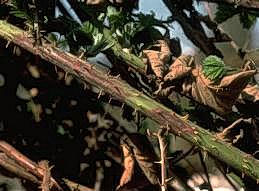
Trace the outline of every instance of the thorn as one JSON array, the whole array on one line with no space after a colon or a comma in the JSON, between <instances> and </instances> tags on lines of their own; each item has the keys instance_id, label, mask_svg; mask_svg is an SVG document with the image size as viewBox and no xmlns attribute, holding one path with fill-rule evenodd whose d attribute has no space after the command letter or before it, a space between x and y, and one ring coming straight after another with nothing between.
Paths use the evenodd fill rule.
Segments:
<instances>
[{"instance_id":1,"label":"thorn","mask_svg":"<svg viewBox=\"0 0 259 191\"><path fill-rule=\"evenodd\" d=\"M108 103L110 104L112 100L112 97L110 97Z\"/></svg>"},{"instance_id":2,"label":"thorn","mask_svg":"<svg viewBox=\"0 0 259 191\"><path fill-rule=\"evenodd\" d=\"M161 191L166 191L167 189L166 190L166 185L161 185Z\"/></svg>"},{"instance_id":3,"label":"thorn","mask_svg":"<svg viewBox=\"0 0 259 191\"><path fill-rule=\"evenodd\" d=\"M140 92L136 93L134 91L133 96L139 97L138 96L142 95L141 94Z\"/></svg>"},{"instance_id":4,"label":"thorn","mask_svg":"<svg viewBox=\"0 0 259 191\"><path fill-rule=\"evenodd\" d=\"M46 47L46 49L48 52L49 53L53 52L51 47Z\"/></svg>"},{"instance_id":5,"label":"thorn","mask_svg":"<svg viewBox=\"0 0 259 191\"><path fill-rule=\"evenodd\" d=\"M208 155L206 151L204 151L203 154L203 161L205 161Z\"/></svg>"},{"instance_id":6,"label":"thorn","mask_svg":"<svg viewBox=\"0 0 259 191\"><path fill-rule=\"evenodd\" d=\"M158 183L161 188L162 185L160 181L159 179L158 182Z\"/></svg>"},{"instance_id":7,"label":"thorn","mask_svg":"<svg viewBox=\"0 0 259 191\"><path fill-rule=\"evenodd\" d=\"M163 133L162 136L167 136L169 133L169 128L166 126L162 126Z\"/></svg>"},{"instance_id":8,"label":"thorn","mask_svg":"<svg viewBox=\"0 0 259 191\"><path fill-rule=\"evenodd\" d=\"M57 42L55 41L53 41L52 44L53 47L57 47Z\"/></svg>"},{"instance_id":9,"label":"thorn","mask_svg":"<svg viewBox=\"0 0 259 191\"><path fill-rule=\"evenodd\" d=\"M119 73L118 75L113 78L117 79L121 76L120 75Z\"/></svg>"},{"instance_id":10,"label":"thorn","mask_svg":"<svg viewBox=\"0 0 259 191\"><path fill-rule=\"evenodd\" d=\"M106 74L106 80L108 80L110 76L110 69Z\"/></svg>"},{"instance_id":11,"label":"thorn","mask_svg":"<svg viewBox=\"0 0 259 191\"><path fill-rule=\"evenodd\" d=\"M68 74L68 72L65 72L65 75L64 80L66 81Z\"/></svg>"},{"instance_id":12,"label":"thorn","mask_svg":"<svg viewBox=\"0 0 259 191\"><path fill-rule=\"evenodd\" d=\"M169 131L170 130L168 122L166 125L166 129Z\"/></svg>"},{"instance_id":13,"label":"thorn","mask_svg":"<svg viewBox=\"0 0 259 191\"><path fill-rule=\"evenodd\" d=\"M174 179L174 177L169 177L171 178L168 178L164 181L167 183Z\"/></svg>"},{"instance_id":14,"label":"thorn","mask_svg":"<svg viewBox=\"0 0 259 191\"><path fill-rule=\"evenodd\" d=\"M17 46L14 46L13 49L13 54L15 54Z\"/></svg>"},{"instance_id":15,"label":"thorn","mask_svg":"<svg viewBox=\"0 0 259 191\"><path fill-rule=\"evenodd\" d=\"M124 102L121 107L121 111L123 111L125 104Z\"/></svg>"},{"instance_id":16,"label":"thorn","mask_svg":"<svg viewBox=\"0 0 259 191\"><path fill-rule=\"evenodd\" d=\"M101 99L100 98L102 94L103 90L102 88L99 92L97 99Z\"/></svg>"},{"instance_id":17,"label":"thorn","mask_svg":"<svg viewBox=\"0 0 259 191\"><path fill-rule=\"evenodd\" d=\"M174 138L175 143L176 142L177 136L178 135L173 134Z\"/></svg>"},{"instance_id":18,"label":"thorn","mask_svg":"<svg viewBox=\"0 0 259 191\"><path fill-rule=\"evenodd\" d=\"M8 47L11 42L12 41L7 41L7 43L5 47L8 48Z\"/></svg>"},{"instance_id":19,"label":"thorn","mask_svg":"<svg viewBox=\"0 0 259 191\"><path fill-rule=\"evenodd\" d=\"M162 161L154 161L155 164L162 164Z\"/></svg>"},{"instance_id":20,"label":"thorn","mask_svg":"<svg viewBox=\"0 0 259 191\"><path fill-rule=\"evenodd\" d=\"M164 149L163 153L167 148L168 146L168 142L166 142L166 144L165 144L163 149Z\"/></svg>"},{"instance_id":21,"label":"thorn","mask_svg":"<svg viewBox=\"0 0 259 191\"><path fill-rule=\"evenodd\" d=\"M174 157L166 157L166 160L170 160L176 158Z\"/></svg>"},{"instance_id":22,"label":"thorn","mask_svg":"<svg viewBox=\"0 0 259 191\"><path fill-rule=\"evenodd\" d=\"M147 135L151 137L153 136L157 136L157 134L153 132L150 131L150 129L145 130L147 131Z\"/></svg>"},{"instance_id":23,"label":"thorn","mask_svg":"<svg viewBox=\"0 0 259 191\"><path fill-rule=\"evenodd\" d=\"M55 68L55 72L58 73L58 69L56 65L54 66Z\"/></svg>"},{"instance_id":24,"label":"thorn","mask_svg":"<svg viewBox=\"0 0 259 191\"><path fill-rule=\"evenodd\" d=\"M85 52L83 51L82 51L79 56L79 57L77 58L82 59L82 57L83 57Z\"/></svg>"},{"instance_id":25,"label":"thorn","mask_svg":"<svg viewBox=\"0 0 259 191\"><path fill-rule=\"evenodd\" d=\"M245 176L245 173L243 171L241 176L243 180Z\"/></svg>"},{"instance_id":26,"label":"thorn","mask_svg":"<svg viewBox=\"0 0 259 191\"><path fill-rule=\"evenodd\" d=\"M135 107L134 112L134 114L137 114L137 109Z\"/></svg>"},{"instance_id":27,"label":"thorn","mask_svg":"<svg viewBox=\"0 0 259 191\"><path fill-rule=\"evenodd\" d=\"M189 114L184 115L186 116L181 116L180 118L185 121L189 119Z\"/></svg>"},{"instance_id":28,"label":"thorn","mask_svg":"<svg viewBox=\"0 0 259 191\"><path fill-rule=\"evenodd\" d=\"M83 89L86 90L87 86L87 85L84 81L83 85Z\"/></svg>"},{"instance_id":29,"label":"thorn","mask_svg":"<svg viewBox=\"0 0 259 191\"><path fill-rule=\"evenodd\" d=\"M56 166L54 165L53 165L49 167L49 170L51 170Z\"/></svg>"},{"instance_id":30,"label":"thorn","mask_svg":"<svg viewBox=\"0 0 259 191\"><path fill-rule=\"evenodd\" d=\"M152 136L152 134L148 128L146 131L148 136Z\"/></svg>"}]
</instances>

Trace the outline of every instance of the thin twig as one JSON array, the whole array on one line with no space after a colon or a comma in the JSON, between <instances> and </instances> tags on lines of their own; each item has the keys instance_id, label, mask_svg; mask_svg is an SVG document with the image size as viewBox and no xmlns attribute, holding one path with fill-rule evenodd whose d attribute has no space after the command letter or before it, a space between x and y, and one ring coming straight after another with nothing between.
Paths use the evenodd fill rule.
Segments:
<instances>
[{"instance_id":1,"label":"thin twig","mask_svg":"<svg viewBox=\"0 0 259 191\"><path fill-rule=\"evenodd\" d=\"M207 180L209 186L211 191L213 191L213 188L210 181L208 170L203 158L201 151L198 152L201 164L203 167Z\"/></svg>"},{"instance_id":2,"label":"thin twig","mask_svg":"<svg viewBox=\"0 0 259 191\"><path fill-rule=\"evenodd\" d=\"M152 136L156 137L158 140L160 151L160 161L158 162L161 166L161 181L160 185L161 187L161 191L167 191L167 183L169 179L167 179L167 167L166 163L167 151L167 146L164 135L166 131L166 129L165 128L161 129L163 128L159 129L157 133L151 133L148 129L147 133Z\"/></svg>"},{"instance_id":3,"label":"thin twig","mask_svg":"<svg viewBox=\"0 0 259 191\"><path fill-rule=\"evenodd\" d=\"M223 3L232 4L234 6L241 6L249 9L258 10L259 8L259 2L256 0L198 0L198 2L203 1L205 1L215 3Z\"/></svg>"},{"instance_id":4,"label":"thin twig","mask_svg":"<svg viewBox=\"0 0 259 191\"><path fill-rule=\"evenodd\" d=\"M235 191L239 191L239 188L234 184L223 170L221 167L220 163L219 165L220 162L216 159L212 157L215 163L215 164L219 170L220 172L232 187Z\"/></svg>"},{"instance_id":5,"label":"thin twig","mask_svg":"<svg viewBox=\"0 0 259 191\"><path fill-rule=\"evenodd\" d=\"M39 162L39 166L43 169L43 174L44 172L43 176L42 185L41 183L42 187L42 191L49 191L51 186L51 176L50 169L48 163L48 161L44 160Z\"/></svg>"},{"instance_id":6,"label":"thin twig","mask_svg":"<svg viewBox=\"0 0 259 191\"><path fill-rule=\"evenodd\" d=\"M234 122L229 126L226 128L221 132L216 134L216 137L222 140L225 140L227 135L228 135L229 131L234 128L238 126L237 125L241 123L241 122L245 122L249 123L249 122L251 119L252 118L246 119L241 118L239 119Z\"/></svg>"},{"instance_id":7,"label":"thin twig","mask_svg":"<svg viewBox=\"0 0 259 191\"><path fill-rule=\"evenodd\" d=\"M96 180L94 188L95 191L100 191L101 189L101 187L104 176L103 173L104 175L104 170L100 162L97 161L96 164Z\"/></svg>"},{"instance_id":8,"label":"thin twig","mask_svg":"<svg viewBox=\"0 0 259 191\"><path fill-rule=\"evenodd\" d=\"M201 148L206 148L206 151L210 153L215 157L223 161L230 166L246 174L254 179L259 179L259 161L250 155L248 158L246 154L233 146L225 144L227 143L220 140L209 132L187 120L182 120L178 114L154 100L146 95L141 93L124 82L113 77L106 78L104 73L101 71L92 67L88 62L81 60L70 54L61 51L49 45L44 44L38 47L33 47L33 40L28 38L28 34L24 31L4 21L0 20L0 37L9 40L36 55L35 49L38 49L37 53L44 59L60 67L83 80L101 88L118 100L127 104L132 107L137 109L161 125L168 124L169 132L180 136L195 145ZM244 161L245 160L248 166L253 166L253 168L245 168L240 161Z\"/></svg>"},{"instance_id":9,"label":"thin twig","mask_svg":"<svg viewBox=\"0 0 259 191\"><path fill-rule=\"evenodd\" d=\"M96 191L92 188L89 188L83 185L81 185L77 183L70 180L64 178L63 180L70 189L70 190L85 191Z\"/></svg>"},{"instance_id":10,"label":"thin twig","mask_svg":"<svg viewBox=\"0 0 259 191\"><path fill-rule=\"evenodd\" d=\"M7 156L12 159L18 164L24 168L29 172L42 179L44 175L42 168L41 168L34 162L28 158L18 151L13 147L11 145L4 141L0 141L0 151L4 152L6 155ZM53 178L51 178L51 181L54 186L60 190L63 190Z\"/></svg>"},{"instance_id":11,"label":"thin twig","mask_svg":"<svg viewBox=\"0 0 259 191\"><path fill-rule=\"evenodd\" d=\"M194 150L195 146L193 145L190 149L183 154L178 158L175 160L173 160L174 164L175 164L184 159Z\"/></svg>"},{"instance_id":12,"label":"thin twig","mask_svg":"<svg viewBox=\"0 0 259 191\"><path fill-rule=\"evenodd\" d=\"M161 162L160 160L161 164L161 191L166 191L167 189L167 181L166 183L167 175L166 161L167 151L167 146L164 135L165 131L165 129L159 129L158 134L157 132L158 143L159 141L160 152Z\"/></svg>"},{"instance_id":13,"label":"thin twig","mask_svg":"<svg viewBox=\"0 0 259 191\"><path fill-rule=\"evenodd\" d=\"M199 175L204 182L206 182L205 178L204 177L200 171L201 170L197 170L193 164L187 159L184 159L185 161L190 167L193 171L194 173L192 174L196 174L195 173Z\"/></svg>"},{"instance_id":14,"label":"thin twig","mask_svg":"<svg viewBox=\"0 0 259 191\"><path fill-rule=\"evenodd\" d=\"M40 182L37 177L26 171L26 169L22 167L15 163L12 159L8 158L5 153L0 153L0 166L7 170L8 171L26 180L28 180L34 183L40 184Z\"/></svg>"}]
</instances>

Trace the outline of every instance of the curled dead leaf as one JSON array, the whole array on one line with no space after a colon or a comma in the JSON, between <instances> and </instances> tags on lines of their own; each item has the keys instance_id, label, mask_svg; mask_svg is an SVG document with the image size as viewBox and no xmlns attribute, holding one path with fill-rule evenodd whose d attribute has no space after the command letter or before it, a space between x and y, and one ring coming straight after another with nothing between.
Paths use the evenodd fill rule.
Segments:
<instances>
[{"instance_id":1,"label":"curled dead leaf","mask_svg":"<svg viewBox=\"0 0 259 191\"><path fill-rule=\"evenodd\" d=\"M169 71L165 77L164 76L164 81L166 82L180 79L186 76L191 72L192 68L192 67L194 60L193 56L187 55L183 55L179 57L178 57L171 66L170 65Z\"/></svg>"},{"instance_id":2,"label":"curled dead leaf","mask_svg":"<svg viewBox=\"0 0 259 191\"><path fill-rule=\"evenodd\" d=\"M145 56L146 56L148 60L152 70L156 76L157 78L162 79L167 69L166 64L169 62L171 55L170 49L167 42L164 40L157 40L158 43L152 46L150 50L144 50L143 52Z\"/></svg>"},{"instance_id":3,"label":"curled dead leaf","mask_svg":"<svg viewBox=\"0 0 259 191\"><path fill-rule=\"evenodd\" d=\"M256 70L251 70L243 71L230 75L223 77L218 85L208 79L202 74L201 70L199 70L199 75L195 77L194 81L187 82L192 85L191 90L185 90L183 86L183 94L187 94L191 95L197 101L213 108L220 114L226 114L232 111L232 107L239 95L242 91L247 85L252 76L256 73Z\"/></svg>"},{"instance_id":4,"label":"curled dead leaf","mask_svg":"<svg viewBox=\"0 0 259 191\"><path fill-rule=\"evenodd\" d=\"M132 180L132 177L134 172L134 168L135 162L133 156L133 155L130 150L128 146L124 144L120 146L122 146L122 150L124 159L123 166L124 164L124 170L120 180L119 186L115 189L118 190L124 186Z\"/></svg>"},{"instance_id":5,"label":"curled dead leaf","mask_svg":"<svg viewBox=\"0 0 259 191\"><path fill-rule=\"evenodd\" d=\"M159 183L160 170L159 165L154 163L154 161L157 161L157 157L150 142L149 141L146 136L138 134L131 134L127 136L126 135L121 138L121 143L127 145L128 149L129 147L132 151L134 159L135 160L142 171L151 184L156 185L160 184Z\"/></svg>"},{"instance_id":6,"label":"curled dead leaf","mask_svg":"<svg viewBox=\"0 0 259 191\"><path fill-rule=\"evenodd\" d=\"M164 40L158 40L157 42L159 43L156 45L160 47L160 53L159 57L162 62L165 63L169 62L170 60L171 53L168 43Z\"/></svg>"},{"instance_id":7,"label":"curled dead leaf","mask_svg":"<svg viewBox=\"0 0 259 191\"><path fill-rule=\"evenodd\" d=\"M259 86L257 85L249 85L249 83L241 93L240 97L242 98L240 99L244 99L249 101L254 102L254 103L259 101Z\"/></svg>"},{"instance_id":8,"label":"curled dead leaf","mask_svg":"<svg viewBox=\"0 0 259 191\"><path fill-rule=\"evenodd\" d=\"M160 60L159 56L159 52L158 51L150 50L144 50L143 52L147 58L151 67L152 71L153 71L157 78L162 79L166 70L165 69L164 63Z\"/></svg>"}]
</instances>

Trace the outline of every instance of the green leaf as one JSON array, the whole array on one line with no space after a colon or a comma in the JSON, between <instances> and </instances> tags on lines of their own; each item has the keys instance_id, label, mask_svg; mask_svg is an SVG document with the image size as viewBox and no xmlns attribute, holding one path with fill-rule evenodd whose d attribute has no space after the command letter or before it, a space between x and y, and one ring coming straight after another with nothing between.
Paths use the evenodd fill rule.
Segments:
<instances>
[{"instance_id":1,"label":"green leaf","mask_svg":"<svg viewBox=\"0 0 259 191\"><path fill-rule=\"evenodd\" d=\"M65 135L66 133L66 131L64 129L60 124L57 129L57 133L59 133L61 135Z\"/></svg>"},{"instance_id":2,"label":"green leaf","mask_svg":"<svg viewBox=\"0 0 259 191\"><path fill-rule=\"evenodd\" d=\"M98 17L97 18L98 21L102 21L102 23L105 19L105 14L104 13L100 13Z\"/></svg>"},{"instance_id":3,"label":"green leaf","mask_svg":"<svg viewBox=\"0 0 259 191\"><path fill-rule=\"evenodd\" d=\"M123 28L122 35L124 43L126 47L130 47L130 46L135 43L133 42L132 41L132 40L136 34L144 29L144 27L138 23L134 22L130 22L126 24L125 24Z\"/></svg>"},{"instance_id":4,"label":"green leaf","mask_svg":"<svg viewBox=\"0 0 259 191\"><path fill-rule=\"evenodd\" d=\"M255 24L257 17L254 15L247 12L241 12L239 16L239 19L243 26L243 28L248 29Z\"/></svg>"},{"instance_id":5,"label":"green leaf","mask_svg":"<svg viewBox=\"0 0 259 191\"><path fill-rule=\"evenodd\" d=\"M23 0L12 0L10 4L11 8L10 13L11 14L18 18L27 20L28 21L33 22L34 13L33 11L29 11L28 8L29 8L26 2L25 4Z\"/></svg>"},{"instance_id":6,"label":"green leaf","mask_svg":"<svg viewBox=\"0 0 259 191\"><path fill-rule=\"evenodd\" d=\"M102 42L103 40L103 34L99 33L93 36L94 41L93 45L95 46Z\"/></svg>"},{"instance_id":7,"label":"green leaf","mask_svg":"<svg viewBox=\"0 0 259 191\"><path fill-rule=\"evenodd\" d=\"M10 13L11 14L15 16L16 17L23 19L27 19L28 17L27 13L23 11L17 10L11 10Z\"/></svg>"},{"instance_id":8,"label":"green leaf","mask_svg":"<svg viewBox=\"0 0 259 191\"><path fill-rule=\"evenodd\" d=\"M259 15L258 11L248 10L241 7L239 7L235 8L234 6L230 5L219 4L217 10L215 20L216 22L221 23L225 21L233 16L237 14L239 15L239 19L243 26L243 28L249 29L249 28L255 24L256 20L256 19Z\"/></svg>"},{"instance_id":9,"label":"green leaf","mask_svg":"<svg viewBox=\"0 0 259 191\"><path fill-rule=\"evenodd\" d=\"M141 13L138 15L139 21L142 26L147 27L153 26L157 24L157 20L155 18L155 13L153 12L150 13L152 14L145 14Z\"/></svg>"},{"instance_id":10,"label":"green leaf","mask_svg":"<svg viewBox=\"0 0 259 191\"><path fill-rule=\"evenodd\" d=\"M88 21L87 21L83 23L80 30L81 30L88 35L93 36L91 37L98 35L100 33L98 28L93 25L93 24Z\"/></svg>"},{"instance_id":11,"label":"green leaf","mask_svg":"<svg viewBox=\"0 0 259 191\"><path fill-rule=\"evenodd\" d=\"M118 11L115 7L111 6L108 6L107 9L107 14L106 12L107 18L108 20L111 27L111 28L115 29L120 26L124 26L123 25L127 20L127 19L123 13L122 11Z\"/></svg>"},{"instance_id":12,"label":"green leaf","mask_svg":"<svg viewBox=\"0 0 259 191\"><path fill-rule=\"evenodd\" d=\"M225 21L233 16L239 12L234 6L230 5L219 4L217 8L217 10L215 20L217 23L221 23Z\"/></svg>"},{"instance_id":13,"label":"green leaf","mask_svg":"<svg viewBox=\"0 0 259 191\"><path fill-rule=\"evenodd\" d=\"M99 52L104 51L108 49L114 45L115 44L107 39L105 39L104 35L100 32L98 31L100 30L91 23L87 21L83 23L80 30L87 34L93 40L93 44L92 45L87 47L87 53L90 54L96 54Z\"/></svg>"},{"instance_id":14,"label":"green leaf","mask_svg":"<svg viewBox=\"0 0 259 191\"><path fill-rule=\"evenodd\" d=\"M114 45L114 43L110 42L104 38L103 34L99 33L94 36L93 35L94 42L92 46L87 50L89 54L97 54L99 52L104 51L108 49Z\"/></svg>"},{"instance_id":15,"label":"green leaf","mask_svg":"<svg viewBox=\"0 0 259 191\"><path fill-rule=\"evenodd\" d=\"M227 69L225 65L223 60L220 58L216 56L212 55L210 55L202 61L202 70L204 75L209 79L213 81L217 81L224 77L226 75L227 71Z\"/></svg>"}]
</instances>

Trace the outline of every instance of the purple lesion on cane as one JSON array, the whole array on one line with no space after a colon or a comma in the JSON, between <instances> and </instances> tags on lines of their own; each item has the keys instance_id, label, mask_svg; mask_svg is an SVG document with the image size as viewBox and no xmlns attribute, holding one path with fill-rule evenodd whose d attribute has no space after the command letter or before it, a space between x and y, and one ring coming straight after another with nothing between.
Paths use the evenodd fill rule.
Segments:
<instances>
[{"instance_id":1,"label":"purple lesion on cane","mask_svg":"<svg viewBox=\"0 0 259 191\"><path fill-rule=\"evenodd\" d=\"M169 121L170 122L168 125L170 130L174 133L177 134L179 134L179 132L188 133L192 135L194 135L194 129L184 121L181 120L174 112L170 112L159 109L155 109L151 110L151 113L155 113L156 114L151 116L157 116L156 119L156 120L160 122L164 122L166 125Z\"/></svg>"}]
</instances>

